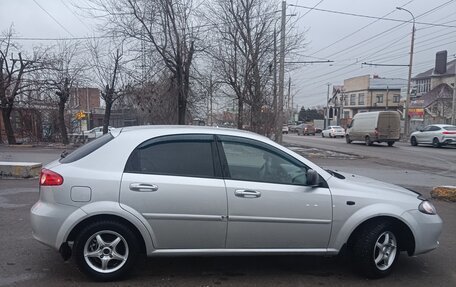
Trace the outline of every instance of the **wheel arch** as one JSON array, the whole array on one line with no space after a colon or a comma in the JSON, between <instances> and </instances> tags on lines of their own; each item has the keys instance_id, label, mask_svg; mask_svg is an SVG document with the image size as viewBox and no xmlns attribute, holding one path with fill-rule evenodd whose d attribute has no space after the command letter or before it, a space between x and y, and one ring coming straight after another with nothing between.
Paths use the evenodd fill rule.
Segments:
<instances>
[{"instance_id":1,"label":"wheel arch","mask_svg":"<svg viewBox=\"0 0 456 287\"><path fill-rule=\"evenodd\" d=\"M372 224L384 221L390 222L397 233L399 243L399 247L400 251L406 251L410 255L414 254L415 248L415 238L409 226L401 220L395 217L386 215L382 215L380 216L372 217L358 224L358 225L351 233L345 244L348 249L352 248L354 244L357 237L363 229Z\"/></svg>"},{"instance_id":2,"label":"wheel arch","mask_svg":"<svg viewBox=\"0 0 456 287\"><path fill-rule=\"evenodd\" d=\"M93 222L103 220L113 220L124 224L130 228L141 242L141 251L144 251L148 255L154 251L154 235L146 220L138 215L122 208L115 202L96 202L83 207L68 217L59 230L57 237L56 248L58 249L69 242L73 241L84 226Z\"/></svg>"},{"instance_id":3,"label":"wheel arch","mask_svg":"<svg viewBox=\"0 0 456 287\"><path fill-rule=\"evenodd\" d=\"M85 226L98 221L115 221L120 223L126 226L131 229L139 241L140 245L140 249L143 254L146 254L147 250L146 244L143 236L137 227L128 220L120 216L111 214L98 214L86 218L78 223L73 228L68 235L65 241L66 242L75 240L77 236Z\"/></svg>"}]
</instances>

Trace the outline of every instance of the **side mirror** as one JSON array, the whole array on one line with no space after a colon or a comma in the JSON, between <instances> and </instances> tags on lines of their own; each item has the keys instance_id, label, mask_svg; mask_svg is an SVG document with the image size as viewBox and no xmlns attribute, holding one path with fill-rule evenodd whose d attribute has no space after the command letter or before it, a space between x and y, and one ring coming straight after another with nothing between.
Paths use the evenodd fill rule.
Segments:
<instances>
[{"instance_id":1,"label":"side mirror","mask_svg":"<svg viewBox=\"0 0 456 287\"><path fill-rule=\"evenodd\" d=\"M423 132L423 129L419 129L420 132Z\"/></svg>"},{"instance_id":2,"label":"side mirror","mask_svg":"<svg viewBox=\"0 0 456 287\"><path fill-rule=\"evenodd\" d=\"M319 181L319 175L315 170L309 169L307 172L307 185L310 186L314 187L318 187L320 182Z\"/></svg>"}]
</instances>

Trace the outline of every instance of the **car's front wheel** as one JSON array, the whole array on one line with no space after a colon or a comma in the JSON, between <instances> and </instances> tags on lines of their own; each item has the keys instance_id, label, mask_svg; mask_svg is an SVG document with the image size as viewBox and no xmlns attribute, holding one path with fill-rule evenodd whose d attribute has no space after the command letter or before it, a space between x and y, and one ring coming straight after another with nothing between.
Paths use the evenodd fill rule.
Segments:
<instances>
[{"instance_id":1,"label":"car's front wheel","mask_svg":"<svg viewBox=\"0 0 456 287\"><path fill-rule=\"evenodd\" d=\"M369 278L380 278L388 275L392 270L399 256L398 242L395 229L394 230L393 225L385 221L383 222L368 225L359 233L353 249L355 262L358 268L363 274Z\"/></svg>"},{"instance_id":2,"label":"car's front wheel","mask_svg":"<svg viewBox=\"0 0 456 287\"><path fill-rule=\"evenodd\" d=\"M412 146L417 146L418 144L418 143L415 137L411 137L410 142Z\"/></svg>"},{"instance_id":3,"label":"car's front wheel","mask_svg":"<svg viewBox=\"0 0 456 287\"><path fill-rule=\"evenodd\" d=\"M77 265L82 272L97 281L110 281L119 279L127 275L133 266L139 255L139 242L132 230L120 223L115 221L101 221L90 224L81 231L75 242L73 250Z\"/></svg>"}]
</instances>

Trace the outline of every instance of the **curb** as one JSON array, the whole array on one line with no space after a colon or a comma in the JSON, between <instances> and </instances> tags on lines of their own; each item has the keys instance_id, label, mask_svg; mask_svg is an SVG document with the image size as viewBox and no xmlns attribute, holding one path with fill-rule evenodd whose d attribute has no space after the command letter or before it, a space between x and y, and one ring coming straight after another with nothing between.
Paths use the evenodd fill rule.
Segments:
<instances>
[{"instance_id":1,"label":"curb","mask_svg":"<svg viewBox=\"0 0 456 287\"><path fill-rule=\"evenodd\" d=\"M438 186L440 187L435 187L431 192L431 197L437 199L445 200L447 201L456 202L456 186Z\"/></svg>"},{"instance_id":2,"label":"curb","mask_svg":"<svg viewBox=\"0 0 456 287\"><path fill-rule=\"evenodd\" d=\"M4 177L5 178L30 178L39 177L42 165L41 163L23 162L0 162L0 178Z\"/></svg>"}]
</instances>

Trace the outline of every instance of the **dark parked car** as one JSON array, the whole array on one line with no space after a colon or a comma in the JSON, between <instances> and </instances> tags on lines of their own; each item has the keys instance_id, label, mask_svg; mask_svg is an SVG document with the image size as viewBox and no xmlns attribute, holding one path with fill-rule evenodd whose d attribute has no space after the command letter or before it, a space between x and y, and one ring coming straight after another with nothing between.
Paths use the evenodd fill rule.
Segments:
<instances>
[{"instance_id":1,"label":"dark parked car","mask_svg":"<svg viewBox=\"0 0 456 287\"><path fill-rule=\"evenodd\" d=\"M296 129L297 129L298 136L299 135L311 135L315 136L316 130L314 126L309 124L300 124L302 125L298 125Z\"/></svg>"}]
</instances>

